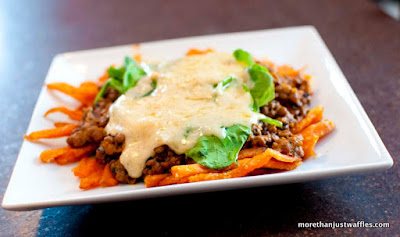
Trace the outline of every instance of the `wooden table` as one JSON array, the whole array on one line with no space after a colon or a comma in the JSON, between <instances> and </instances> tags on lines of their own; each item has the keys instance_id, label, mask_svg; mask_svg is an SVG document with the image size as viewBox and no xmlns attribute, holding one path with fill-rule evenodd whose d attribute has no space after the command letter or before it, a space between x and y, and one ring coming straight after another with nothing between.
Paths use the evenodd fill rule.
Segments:
<instances>
[{"instance_id":1,"label":"wooden table","mask_svg":"<svg viewBox=\"0 0 400 237\"><path fill-rule=\"evenodd\" d=\"M0 172L0 195L3 196L36 100L53 56L62 52L171 38L227 32L264 29L298 25L315 25L339 64L394 159L395 163L392 169L377 173L336 178L304 183L221 192L189 195L119 203L64 207L24 212L11 212L0 209L0 236L26 236L43 235L70 236L109 233L113 235L124 232L137 236L151 235L178 236L266 236L309 235L318 236L339 235L400 236L400 174L399 170L400 148L400 23L393 20L380 11L372 2L366 0L266 1L219 1L207 0L195 2L190 1L117 1L97 0L83 1L77 0L61 1L41 0L29 1L12 0L0 2L0 85L1 91L0 142L0 161L2 165ZM390 222L391 228L298 229L297 222L351 222L361 220L372 222Z\"/></svg>"}]
</instances>

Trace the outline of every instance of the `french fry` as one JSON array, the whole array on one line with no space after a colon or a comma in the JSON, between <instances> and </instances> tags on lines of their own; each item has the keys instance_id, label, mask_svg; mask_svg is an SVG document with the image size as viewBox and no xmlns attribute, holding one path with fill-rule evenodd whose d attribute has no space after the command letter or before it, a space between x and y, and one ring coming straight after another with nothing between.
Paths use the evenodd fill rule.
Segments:
<instances>
[{"instance_id":1,"label":"french fry","mask_svg":"<svg viewBox=\"0 0 400 237\"><path fill-rule=\"evenodd\" d=\"M284 170L292 170L298 167L298 166L302 164L302 162L300 159L296 161L291 163L279 161L274 159L270 159L268 163L263 166L263 168L273 169Z\"/></svg>"},{"instance_id":2,"label":"french fry","mask_svg":"<svg viewBox=\"0 0 400 237\"><path fill-rule=\"evenodd\" d=\"M89 175L93 173L101 167L99 163L97 162L95 158L92 158L86 157L81 159L76 167L71 170L74 172L74 175L80 178L84 178L89 177Z\"/></svg>"},{"instance_id":3,"label":"french fry","mask_svg":"<svg viewBox=\"0 0 400 237\"><path fill-rule=\"evenodd\" d=\"M47 88L52 90L56 90L68 95L86 105L88 105L92 104L94 99L98 92L98 88L96 83L92 82L83 82L79 87L75 87L63 82L55 82L57 83L53 83L47 84Z\"/></svg>"},{"instance_id":4,"label":"french fry","mask_svg":"<svg viewBox=\"0 0 400 237\"><path fill-rule=\"evenodd\" d=\"M57 127L62 127L68 125L72 124L71 123L59 122L55 122L54 125L57 129Z\"/></svg>"},{"instance_id":5,"label":"french fry","mask_svg":"<svg viewBox=\"0 0 400 237\"><path fill-rule=\"evenodd\" d=\"M293 69L291 66L286 65L282 65L277 67L277 73L282 76L292 76L290 77L296 76L303 70L307 67L304 67L298 70Z\"/></svg>"},{"instance_id":6,"label":"french fry","mask_svg":"<svg viewBox=\"0 0 400 237\"><path fill-rule=\"evenodd\" d=\"M241 150L238 155L238 159L249 158L249 157L253 157L264 152L267 148L265 147L251 147L253 148L249 148Z\"/></svg>"},{"instance_id":7,"label":"french fry","mask_svg":"<svg viewBox=\"0 0 400 237\"><path fill-rule=\"evenodd\" d=\"M318 122L322 120L324 108L322 106L318 105L312 109L307 113L306 117L297 123L292 132L294 133L298 133L310 125Z\"/></svg>"},{"instance_id":8,"label":"french fry","mask_svg":"<svg viewBox=\"0 0 400 237\"><path fill-rule=\"evenodd\" d=\"M158 186L159 183L164 179L170 175L166 174L159 174L157 175L146 175L144 178L144 182L146 187L153 187Z\"/></svg>"},{"instance_id":9,"label":"french fry","mask_svg":"<svg viewBox=\"0 0 400 237\"><path fill-rule=\"evenodd\" d=\"M195 182L211 180L224 179L231 178L242 177L254 170L263 167L271 158L271 157L267 152L267 151L263 153L258 155L243 163L243 165L241 164L236 168L232 170L226 172L220 173L211 173L201 174L190 176L188 181L191 182Z\"/></svg>"},{"instance_id":10,"label":"french fry","mask_svg":"<svg viewBox=\"0 0 400 237\"><path fill-rule=\"evenodd\" d=\"M103 167L101 167L97 169L87 177L86 178L82 178L80 182L80 188L86 190L92 189L100 186L100 182L103 174Z\"/></svg>"},{"instance_id":11,"label":"french fry","mask_svg":"<svg viewBox=\"0 0 400 237\"><path fill-rule=\"evenodd\" d=\"M311 136L304 138L302 148L304 152L304 158L307 158L316 154L314 150L314 146L315 146L319 138L318 136Z\"/></svg>"},{"instance_id":12,"label":"french fry","mask_svg":"<svg viewBox=\"0 0 400 237\"><path fill-rule=\"evenodd\" d=\"M266 151L267 154L279 161L292 163L293 162L294 162L301 158L298 158L286 155L283 154L278 151L274 150L270 148L269 147Z\"/></svg>"},{"instance_id":13,"label":"french fry","mask_svg":"<svg viewBox=\"0 0 400 237\"><path fill-rule=\"evenodd\" d=\"M40 156L40 160L43 162L51 162L57 157L67 152L70 148L71 147L63 147L61 148L51 149L43 151Z\"/></svg>"},{"instance_id":14,"label":"french fry","mask_svg":"<svg viewBox=\"0 0 400 237\"><path fill-rule=\"evenodd\" d=\"M214 50L210 48L203 50L201 50L193 48L189 50L186 54L187 56L192 55L206 54L210 52L214 52Z\"/></svg>"},{"instance_id":15,"label":"french fry","mask_svg":"<svg viewBox=\"0 0 400 237\"><path fill-rule=\"evenodd\" d=\"M62 165L63 165L76 162L80 160L83 157L91 155L95 150L96 150L97 146L92 144L93 145L88 145L84 147L76 148L70 148L68 151L61 155L55 158L54 160L57 164Z\"/></svg>"},{"instance_id":16,"label":"french fry","mask_svg":"<svg viewBox=\"0 0 400 237\"><path fill-rule=\"evenodd\" d=\"M104 168L101 179L100 180L100 186L104 187L108 187L117 185L118 184L118 180L116 180L110 169L109 164L107 164Z\"/></svg>"},{"instance_id":17,"label":"french fry","mask_svg":"<svg viewBox=\"0 0 400 237\"><path fill-rule=\"evenodd\" d=\"M41 139L53 138L57 138L71 135L74 129L75 130L78 126L79 125L72 124L68 124L68 125L60 127L52 128L54 129L49 129L33 132L28 135L26 135L23 137L27 140L31 141L35 141Z\"/></svg>"},{"instance_id":18,"label":"french fry","mask_svg":"<svg viewBox=\"0 0 400 237\"><path fill-rule=\"evenodd\" d=\"M60 112L65 114L70 118L77 121L81 121L82 119L82 111L80 110L71 110L65 107L57 107L49 110L45 113L44 117L47 117L49 114L57 112Z\"/></svg>"},{"instance_id":19,"label":"french fry","mask_svg":"<svg viewBox=\"0 0 400 237\"><path fill-rule=\"evenodd\" d=\"M108 73L108 69L107 69L102 76L99 77L98 82L100 83L104 83L109 77Z\"/></svg>"},{"instance_id":20,"label":"french fry","mask_svg":"<svg viewBox=\"0 0 400 237\"><path fill-rule=\"evenodd\" d=\"M323 120L323 121L313 124L309 126L299 133L305 138L315 136L319 137L319 138L324 136L329 133L335 128L335 124L332 121L328 120Z\"/></svg>"}]
</instances>

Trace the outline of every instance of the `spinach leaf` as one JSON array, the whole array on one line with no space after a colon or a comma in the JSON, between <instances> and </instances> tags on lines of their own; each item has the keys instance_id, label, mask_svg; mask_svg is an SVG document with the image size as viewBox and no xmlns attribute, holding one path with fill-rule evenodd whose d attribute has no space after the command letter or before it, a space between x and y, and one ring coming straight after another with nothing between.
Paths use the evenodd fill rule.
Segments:
<instances>
[{"instance_id":1,"label":"spinach leaf","mask_svg":"<svg viewBox=\"0 0 400 237\"><path fill-rule=\"evenodd\" d=\"M222 139L213 135L211 136L203 136L199 138L195 145L190 151L186 152L186 156L191 157L195 162L203 165L209 168L214 169L220 169L228 166L235 162L238 154L240 150L246 141L251 131L250 127L248 127L241 125L235 125L224 129L225 129L226 136Z\"/></svg>"},{"instance_id":2,"label":"spinach leaf","mask_svg":"<svg viewBox=\"0 0 400 237\"><path fill-rule=\"evenodd\" d=\"M275 98L275 89L272 75L269 73L268 69L261 65L257 64L253 64L252 66L247 69L251 79L254 83L253 89L252 87L250 91L250 92L254 99L256 109L257 108L258 108L265 105L269 102Z\"/></svg>"},{"instance_id":3,"label":"spinach leaf","mask_svg":"<svg viewBox=\"0 0 400 237\"><path fill-rule=\"evenodd\" d=\"M274 125L280 128L282 128L283 124L281 121L271 118L267 116L264 118L260 120L269 124Z\"/></svg>"},{"instance_id":4,"label":"spinach leaf","mask_svg":"<svg viewBox=\"0 0 400 237\"><path fill-rule=\"evenodd\" d=\"M136 61L129 57L125 57L125 71L123 79L123 87L125 92L131 88L136 86L137 82L144 76L146 75L146 73L142 68L137 65Z\"/></svg>"},{"instance_id":5,"label":"spinach leaf","mask_svg":"<svg viewBox=\"0 0 400 237\"><path fill-rule=\"evenodd\" d=\"M108 68L107 73L110 78L113 78L119 81L122 81L124 76L125 71L125 67L115 68L111 66L111 67Z\"/></svg>"},{"instance_id":6,"label":"spinach leaf","mask_svg":"<svg viewBox=\"0 0 400 237\"><path fill-rule=\"evenodd\" d=\"M142 77L146 75L146 73L136 62L136 61L129 57L125 57L125 65L119 68L110 67L107 71L109 78L104 84L95 98L95 104L102 97L103 97L108 87L118 90L122 95L128 90L133 87L135 87L137 83ZM154 86L152 83L153 89L147 93L151 94L155 89L157 81ZM148 94L146 93L145 97Z\"/></svg>"},{"instance_id":7,"label":"spinach leaf","mask_svg":"<svg viewBox=\"0 0 400 237\"><path fill-rule=\"evenodd\" d=\"M237 61L243 64L248 67L251 66L255 63L252 57L248 52L241 49L236 49L233 54Z\"/></svg>"}]
</instances>

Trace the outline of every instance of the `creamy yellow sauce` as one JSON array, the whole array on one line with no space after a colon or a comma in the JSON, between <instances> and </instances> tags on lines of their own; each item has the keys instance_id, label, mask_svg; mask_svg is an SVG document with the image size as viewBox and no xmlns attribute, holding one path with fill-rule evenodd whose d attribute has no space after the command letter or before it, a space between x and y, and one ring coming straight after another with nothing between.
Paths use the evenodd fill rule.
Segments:
<instances>
[{"instance_id":1,"label":"creamy yellow sauce","mask_svg":"<svg viewBox=\"0 0 400 237\"><path fill-rule=\"evenodd\" d=\"M140 80L135 88L130 89L125 95L120 96L110 109L110 120L105 130L110 134L121 133L125 135L125 147L121 155L120 160L130 176L134 178L140 177L145 166L146 160L155 154L154 148L163 145L167 145L177 153L181 154L186 152L194 146L199 137L206 135L213 135L223 138L225 133L223 128L238 124L249 126L254 123L260 118L259 114L252 111L249 107L251 100L250 94L243 89L243 83L251 84L249 76L244 66L239 64L230 53L215 52L202 55L187 56L171 62L161 64L148 75ZM226 88L219 86L214 89L214 85L224 80L227 76L232 76L236 79ZM157 88L150 96L140 97L151 89L151 80L157 80Z\"/></svg>"}]
</instances>

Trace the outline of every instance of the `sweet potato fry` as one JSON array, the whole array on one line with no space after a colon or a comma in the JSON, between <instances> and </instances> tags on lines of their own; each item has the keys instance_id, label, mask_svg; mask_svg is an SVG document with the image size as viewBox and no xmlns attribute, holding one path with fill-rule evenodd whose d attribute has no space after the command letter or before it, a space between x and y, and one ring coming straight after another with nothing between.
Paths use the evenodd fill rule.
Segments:
<instances>
[{"instance_id":1,"label":"sweet potato fry","mask_svg":"<svg viewBox=\"0 0 400 237\"><path fill-rule=\"evenodd\" d=\"M67 152L70 148L71 147L63 147L61 148L51 149L43 151L40 156L40 160L43 162L51 162L57 157Z\"/></svg>"},{"instance_id":2,"label":"sweet potato fry","mask_svg":"<svg viewBox=\"0 0 400 237\"><path fill-rule=\"evenodd\" d=\"M103 168L101 166L100 168L96 170L87 177L81 179L80 186L78 186L82 189L87 190L94 188L99 187L103 172Z\"/></svg>"},{"instance_id":3,"label":"sweet potato fry","mask_svg":"<svg viewBox=\"0 0 400 237\"><path fill-rule=\"evenodd\" d=\"M201 50L193 48L189 50L186 54L187 56L192 55L206 54L210 52L214 52L214 50L210 48L203 50Z\"/></svg>"},{"instance_id":4,"label":"sweet potato fry","mask_svg":"<svg viewBox=\"0 0 400 237\"><path fill-rule=\"evenodd\" d=\"M104 83L109 77L108 73L108 69L107 69L102 76L99 77L98 82L100 83Z\"/></svg>"},{"instance_id":5,"label":"sweet potato fry","mask_svg":"<svg viewBox=\"0 0 400 237\"><path fill-rule=\"evenodd\" d=\"M319 137L319 138L324 136L330 132L335 128L335 124L332 121L328 120L323 120L323 121L313 124L309 126L299 133L305 138L315 136Z\"/></svg>"},{"instance_id":6,"label":"sweet potato fry","mask_svg":"<svg viewBox=\"0 0 400 237\"><path fill-rule=\"evenodd\" d=\"M86 157L81 159L76 167L71 170L74 172L74 175L80 178L83 178L90 177L88 176L101 168L101 165L93 158Z\"/></svg>"},{"instance_id":7,"label":"sweet potato fry","mask_svg":"<svg viewBox=\"0 0 400 237\"><path fill-rule=\"evenodd\" d=\"M159 183L164 179L170 175L166 174L159 174L157 175L149 175L145 176L144 181L146 187L153 187L158 186Z\"/></svg>"},{"instance_id":8,"label":"sweet potato fry","mask_svg":"<svg viewBox=\"0 0 400 237\"><path fill-rule=\"evenodd\" d=\"M323 109L323 107L319 105L310 110L307 114L306 117L299 122L297 123L292 132L294 133L298 133L310 125L318 122L322 120L324 107Z\"/></svg>"},{"instance_id":9,"label":"sweet potato fry","mask_svg":"<svg viewBox=\"0 0 400 237\"><path fill-rule=\"evenodd\" d=\"M75 87L70 85L66 83L58 82L54 83L47 84L47 88L53 90L57 90L70 96L77 100L86 105L92 104L94 99L98 92L98 88L96 83L92 82L86 82L82 83L79 87Z\"/></svg>"},{"instance_id":10,"label":"sweet potato fry","mask_svg":"<svg viewBox=\"0 0 400 237\"><path fill-rule=\"evenodd\" d=\"M62 127L68 125L72 124L71 123L59 122L55 122L54 125L57 129L57 127Z\"/></svg>"},{"instance_id":11,"label":"sweet potato fry","mask_svg":"<svg viewBox=\"0 0 400 237\"><path fill-rule=\"evenodd\" d=\"M164 186L173 184L182 183L187 183L188 181L188 177L190 176L182 177L176 177L172 175L169 175L163 179L159 182L157 186Z\"/></svg>"},{"instance_id":12,"label":"sweet potato fry","mask_svg":"<svg viewBox=\"0 0 400 237\"><path fill-rule=\"evenodd\" d=\"M190 176L188 181L191 182L195 182L211 180L224 179L231 178L242 177L254 170L262 167L271 159L271 155L270 157L266 150L266 152L265 152L254 157L250 159L242 164L240 164L240 162L238 167L232 170L226 172L220 173L211 173L201 174Z\"/></svg>"},{"instance_id":13,"label":"sweet potato fry","mask_svg":"<svg viewBox=\"0 0 400 237\"><path fill-rule=\"evenodd\" d=\"M54 129L49 129L33 132L31 134L27 135L24 136L25 139L31 141L35 141L40 139L51 138L57 138L71 135L73 130L77 128L78 126L79 125L72 124L68 124L68 125L60 127L52 128Z\"/></svg>"},{"instance_id":14,"label":"sweet potato fry","mask_svg":"<svg viewBox=\"0 0 400 237\"><path fill-rule=\"evenodd\" d=\"M290 66L287 65L277 66L277 73L282 76L292 76L290 77L296 76L307 67L305 66L297 70L296 70Z\"/></svg>"},{"instance_id":15,"label":"sweet potato fry","mask_svg":"<svg viewBox=\"0 0 400 237\"><path fill-rule=\"evenodd\" d=\"M215 173L227 171L237 167L238 166L234 163L229 166L225 168L219 170L215 169L210 169L200 164L199 164L179 165L171 167L171 172L172 176L176 178L180 178L189 176L202 173Z\"/></svg>"},{"instance_id":16,"label":"sweet potato fry","mask_svg":"<svg viewBox=\"0 0 400 237\"><path fill-rule=\"evenodd\" d=\"M71 110L65 107L57 107L49 110L45 113L44 117L47 117L49 114L57 112L60 112L65 114L70 118L77 121L81 121L82 119L82 111L80 110Z\"/></svg>"},{"instance_id":17,"label":"sweet potato fry","mask_svg":"<svg viewBox=\"0 0 400 237\"><path fill-rule=\"evenodd\" d=\"M267 154L272 157L279 161L292 163L300 159L301 158L296 158L291 156L285 155L281 153L278 151L274 150L270 148L269 147L266 151Z\"/></svg>"},{"instance_id":18,"label":"sweet potato fry","mask_svg":"<svg viewBox=\"0 0 400 237\"><path fill-rule=\"evenodd\" d=\"M314 151L314 147L316 144L319 138L318 136L309 136L305 138L304 138L302 147L304 152L304 158L307 158L316 154Z\"/></svg>"},{"instance_id":19,"label":"sweet potato fry","mask_svg":"<svg viewBox=\"0 0 400 237\"><path fill-rule=\"evenodd\" d=\"M88 145L88 146L77 148L71 148L66 152L63 154L59 156L54 159L57 164L62 165L63 165L76 162L80 160L83 157L91 155L96 149L98 147L95 145Z\"/></svg>"},{"instance_id":20,"label":"sweet potato fry","mask_svg":"<svg viewBox=\"0 0 400 237\"><path fill-rule=\"evenodd\" d=\"M110 169L109 164L107 164L104 168L101 179L100 180L100 186L105 187L116 186L118 184L118 180L116 180Z\"/></svg>"},{"instance_id":21,"label":"sweet potato fry","mask_svg":"<svg viewBox=\"0 0 400 237\"><path fill-rule=\"evenodd\" d=\"M291 163L279 161L274 159L271 159L268 163L263 166L263 168L273 169L284 170L292 170L296 168L303 163L302 162L300 159L296 161Z\"/></svg>"},{"instance_id":22,"label":"sweet potato fry","mask_svg":"<svg viewBox=\"0 0 400 237\"><path fill-rule=\"evenodd\" d=\"M238 159L249 158L249 157L253 157L264 152L267 148L263 147L251 147L253 148L249 148L241 150L238 155Z\"/></svg>"}]
</instances>

